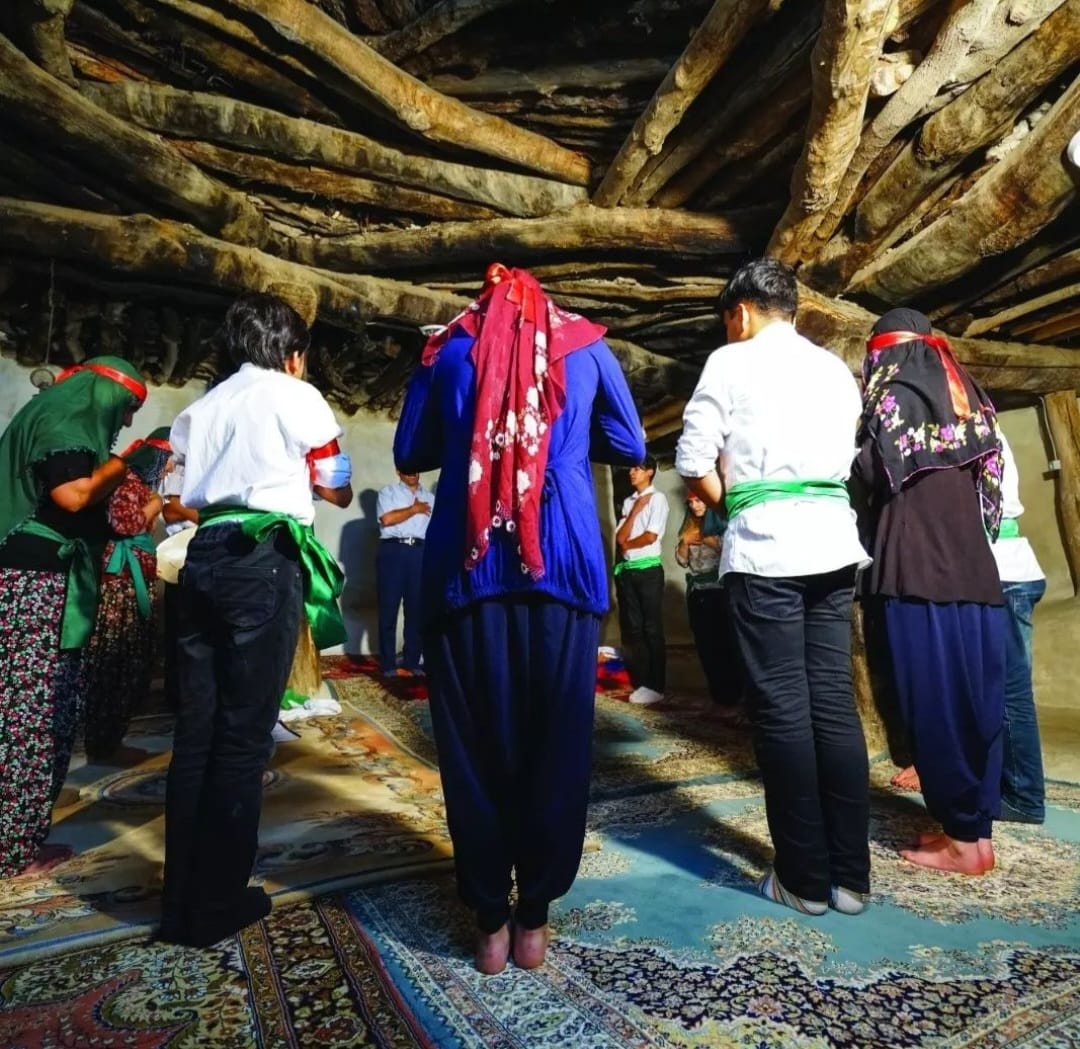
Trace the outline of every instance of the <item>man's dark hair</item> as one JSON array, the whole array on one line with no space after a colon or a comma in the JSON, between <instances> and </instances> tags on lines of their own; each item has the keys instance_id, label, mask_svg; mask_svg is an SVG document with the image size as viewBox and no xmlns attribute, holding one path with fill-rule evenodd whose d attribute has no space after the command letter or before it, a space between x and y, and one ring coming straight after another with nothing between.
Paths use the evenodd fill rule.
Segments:
<instances>
[{"instance_id":1,"label":"man's dark hair","mask_svg":"<svg viewBox=\"0 0 1080 1049\"><path fill-rule=\"evenodd\" d=\"M769 256L750 261L740 267L730 280L719 297L717 310L722 317L725 312L734 310L738 303L743 302L763 313L782 316L789 319L795 316L799 296L794 271L786 264Z\"/></svg>"},{"instance_id":2,"label":"man's dark hair","mask_svg":"<svg viewBox=\"0 0 1080 1049\"><path fill-rule=\"evenodd\" d=\"M651 455L647 454L640 464L637 464L644 469L650 471L655 476L657 469L657 460Z\"/></svg>"},{"instance_id":3,"label":"man's dark hair","mask_svg":"<svg viewBox=\"0 0 1080 1049\"><path fill-rule=\"evenodd\" d=\"M268 294L250 294L242 297L232 304L227 313L224 326L224 337L229 354L238 366L248 363L270 370L283 371L286 360L294 353L306 353L310 343L310 333L307 325L295 310L279 298Z\"/></svg>"}]
</instances>

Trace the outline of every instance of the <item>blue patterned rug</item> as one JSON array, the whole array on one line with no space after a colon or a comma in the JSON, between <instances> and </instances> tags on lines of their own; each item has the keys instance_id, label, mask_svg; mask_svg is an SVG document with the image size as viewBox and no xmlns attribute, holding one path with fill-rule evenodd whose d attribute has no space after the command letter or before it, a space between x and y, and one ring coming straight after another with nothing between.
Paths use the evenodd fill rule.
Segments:
<instances>
[{"instance_id":1,"label":"blue patterned rug","mask_svg":"<svg viewBox=\"0 0 1080 1049\"><path fill-rule=\"evenodd\" d=\"M588 847L577 883L553 911L553 941L545 967L482 978L471 966L471 918L457 903L451 876L399 878L275 910L268 920L205 952L131 939L0 969L0 1046L124 1046L147 1049L217 1046L419 1049L687 1049L693 1047L1080 1046L1080 786L1051 783L1046 827L1000 825L995 831L999 868L981 879L942 875L905 865L896 848L930 825L918 799L891 791L884 762L872 767L873 905L861 916L800 916L754 895L752 883L771 861L761 788L752 773L746 741L708 719L705 709L637 710L605 698L599 703L596 778ZM341 691L363 717L334 737L344 756L380 765L379 783L425 784L429 804L438 803L423 704L405 704L366 682ZM358 791L349 798L356 818L377 822L376 799Z\"/></svg>"},{"instance_id":2,"label":"blue patterned rug","mask_svg":"<svg viewBox=\"0 0 1080 1049\"><path fill-rule=\"evenodd\" d=\"M874 904L862 916L803 917L755 896L751 879L767 866L769 851L763 803L756 784L743 780L697 785L600 803L592 808L593 841L601 847L586 854L578 881L553 914L554 939L545 968L484 979L472 969L469 957L470 928L448 877L400 882L350 892L340 900L375 947L391 984L432 1046L474 1049L625 1049L632 1047L991 1046L1077 1046L1080 1040L1080 787L1053 785L1053 807L1046 828L1003 826L998 834L999 869L980 879L917 870L899 860L895 847L929 824L917 800L892 795L884 786L884 767L877 774L873 822Z\"/></svg>"}]
</instances>

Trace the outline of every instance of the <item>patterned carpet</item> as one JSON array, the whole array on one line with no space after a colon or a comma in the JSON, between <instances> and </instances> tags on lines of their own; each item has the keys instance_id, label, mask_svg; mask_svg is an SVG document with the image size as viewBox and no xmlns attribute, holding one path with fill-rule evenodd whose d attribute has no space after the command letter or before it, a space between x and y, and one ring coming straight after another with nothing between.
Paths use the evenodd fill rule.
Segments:
<instances>
[{"instance_id":1,"label":"patterned carpet","mask_svg":"<svg viewBox=\"0 0 1080 1049\"><path fill-rule=\"evenodd\" d=\"M800 917L750 893L751 879L768 864L769 848L760 785L747 773L747 747L699 706L644 711L601 697L597 733L597 791L591 811L590 847L573 891L556 906L550 962L540 970L482 978L470 967L470 921L457 905L450 875L382 878L344 892L277 908L268 921L207 952L128 940L0 968L0 1046L70 1046L433 1047L480 1049L689 1049L693 1047L1076 1046L1080 1040L1080 786L1052 784L1046 828L1002 825L996 835L1000 867L986 878L966 879L913 869L898 859L895 846L928 824L918 800L888 790L889 765L874 766L873 905L863 917ZM393 766L417 771L431 755L423 703L403 703L366 675L336 682L341 699L385 750L365 750L381 762L380 782L394 779Z\"/></svg>"},{"instance_id":2,"label":"patterned carpet","mask_svg":"<svg viewBox=\"0 0 1080 1049\"><path fill-rule=\"evenodd\" d=\"M375 723L345 701L341 715L291 723L300 738L278 744L266 782L256 877L279 903L385 876L450 865L450 847L436 772L429 763L405 751ZM147 751L145 759L125 771L74 761L49 840L73 845L77 856L45 874L0 881L0 966L23 962L88 942L100 943L149 931L158 916L164 826L163 803L172 720L161 716L137 719L126 744Z\"/></svg>"}]
</instances>

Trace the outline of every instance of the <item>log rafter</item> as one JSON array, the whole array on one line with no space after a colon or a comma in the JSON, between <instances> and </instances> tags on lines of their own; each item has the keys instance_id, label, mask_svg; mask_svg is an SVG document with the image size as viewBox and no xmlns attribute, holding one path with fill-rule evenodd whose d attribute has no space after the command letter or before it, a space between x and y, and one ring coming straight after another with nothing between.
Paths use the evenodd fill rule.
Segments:
<instances>
[{"instance_id":1,"label":"log rafter","mask_svg":"<svg viewBox=\"0 0 1080 1049\"><path fill-rule=\"evenodd\" d=\"M648 157L658 152L689 106L714 76L752 26L767 12L767 0L715 0L713 7L659 87L606 172L593 197L595 203L605 207L617 204L632 184Z\"/></svg>"}]
</instances>

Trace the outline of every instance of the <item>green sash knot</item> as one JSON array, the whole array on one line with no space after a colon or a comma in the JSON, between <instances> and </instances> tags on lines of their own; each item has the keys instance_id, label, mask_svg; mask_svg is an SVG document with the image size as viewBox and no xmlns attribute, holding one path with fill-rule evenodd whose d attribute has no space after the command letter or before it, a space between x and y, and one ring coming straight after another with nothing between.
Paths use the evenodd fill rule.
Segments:
<instances>
[{"instance_id":1,"label":"green sash knot","mask_svg":"<svg viewBox=\"0 0 1080 1049\"><path fill-rule=\"evenodd\" d=\"M793 498L829 498L841 500L851 504L846 482L839 480L777 480L763 479L740 482L728 489L725 496L725 511L729 522L745 510L762 503Z\"/></svg>"},{"instance_id":2,"label":"green sash knot","mask_svg":"<svg viewBox=\"0 0 1080 1049\"><path fill-rule=\"evenodd\" d=\"M67 537L32 517L18 531L54 542L58 545L58 557L68 564L64 605L61 624L61 649L80 649L85 646L93 631L98 601L98 566L95 553L83 539Z\"/></svg>"},{"instance_id":3,"label":"green sash knot","mask_svg":"<svg viewBox=\"0 0 1080 1049\"><path fill-rule=\"evenodd\" d=\"M311 629L316 649L323 649L342 643L347 638L338 599L344 590L345 576L336 559L316 537L311 526L304 525L287 514L224 505L205 508L199 511L200 527L224 523L239 523L243 535L257 543L265 542L279 527L287 530L297 547L303 579L305 613Z\"/></svg>"},{"instance_id":4,"label":"green sash knot","mask_svg":"<svg viewBox=\"0 0 1080 1049\"><path fill-rule=\"evenodd\" d=\"M151 535L144 533L116 539L110 556L105 568L107 574L120 576L127 568L133 584L139 613L142 618L149 619L152 613L152 602L148 584L136 550L141 550L153 556L157 550Z\"/></svg>"},{"instance_id":5,"label":"green sash knot","mask_svg":"<svg viewBox=\"0 0 1080 1049\"><path fill-rule=\"evenodd\" d=\"M1021 537L1020 527L1018 518L1003 518L999 529L998 540L1017 539Z\"/></svg>"}]
</instances>

